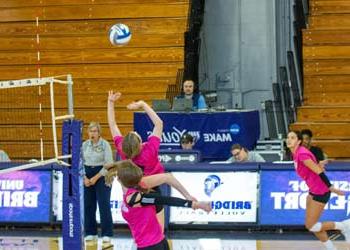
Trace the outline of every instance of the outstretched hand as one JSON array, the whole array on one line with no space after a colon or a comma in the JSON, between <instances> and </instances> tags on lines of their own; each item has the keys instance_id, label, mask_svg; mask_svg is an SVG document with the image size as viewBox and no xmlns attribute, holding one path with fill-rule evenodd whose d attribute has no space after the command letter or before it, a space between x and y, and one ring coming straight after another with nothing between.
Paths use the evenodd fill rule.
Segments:
<instances>
[{"instance_id":1,"label":"outstretched hand","mask_svg":"<svg viewBox=\"0 0 350 250\"><path fill-rule=\"evenodd\" d=\"M121 93L119 92L114 93L111 89L108 93L108 101L113 102L114 102L120 98L121 97Z\"/></svg>"},{"instance_id":2,"label":"outstretched hand","mask_svg":"<svg viewBox=\"0 0 350 250\"><path fill-rule=\"evenodd\" d=\"M195 201L192 203L192 207L195 211L197 209L201 209L208 213L211 211L212 211L212 207L211 202L199 201Z\"/></svg>"},{"instance_id":3,"label":"outstretched hand","mask_svg":"<svg viewBox=\"0 0 350 250\"><path fill-rule=\"evenodd\" d=\"M137 102L133 102L127 105L127 109L131 110L135 110L138 109L143 108L144 102L145 101L135 101Z\"/></svg>"},{"instance_id":4,"label":"outstretched hand","mask_svg":"<svg viewBox=\"0 0 350 250\"><path fill-rule=\"evenodd\" d=\"M332 185L330 188L330 191L340 196L342 196L346 194L342 191L333 187Z\"/></svg>"}]
</instances>

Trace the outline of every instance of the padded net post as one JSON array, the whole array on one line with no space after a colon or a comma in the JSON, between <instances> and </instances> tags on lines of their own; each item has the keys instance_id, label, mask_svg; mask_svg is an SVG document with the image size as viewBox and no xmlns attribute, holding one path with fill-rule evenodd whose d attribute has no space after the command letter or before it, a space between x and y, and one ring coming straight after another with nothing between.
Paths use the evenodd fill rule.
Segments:
<instances>
[{"instance_id":1,"label":"padded net post","mask_svg":"<svg viewBox=\"0 0 350 250\"><path fill-rule=\"evenodd\" d=\"M71 159L69 159L69 167L63 168L63 217L62 226L63 250L73 250L71 249L81 250L85 250L84 239L84 190L83 177L84 173L80 153L82 142L82 129L83 125L81 121L73 120L71 121L66 121L63 123L62 146L62 152L66 155L72 155Z\"/></svg>"}]
</instances>

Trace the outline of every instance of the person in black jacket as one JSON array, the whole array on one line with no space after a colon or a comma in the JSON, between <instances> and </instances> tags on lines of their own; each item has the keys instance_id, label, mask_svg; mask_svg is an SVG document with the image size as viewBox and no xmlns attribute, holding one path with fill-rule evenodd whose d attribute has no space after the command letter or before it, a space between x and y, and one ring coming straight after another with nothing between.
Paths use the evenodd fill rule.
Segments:
<instances>
[{"instance_id":1,"label":"person in black jacket","mask_svg":"<svg viewBox=\"0 0 350 250\"><path fill-rule=\"evenodd\" d=\"M316 158L318 162L325 160L325 156L321 148L314 146L311 145L312 141L312 137L313 135L311 130L309 129L305 129L301 131L302 139L302 145L311 151Z\"/></svg>"}]
</instances>

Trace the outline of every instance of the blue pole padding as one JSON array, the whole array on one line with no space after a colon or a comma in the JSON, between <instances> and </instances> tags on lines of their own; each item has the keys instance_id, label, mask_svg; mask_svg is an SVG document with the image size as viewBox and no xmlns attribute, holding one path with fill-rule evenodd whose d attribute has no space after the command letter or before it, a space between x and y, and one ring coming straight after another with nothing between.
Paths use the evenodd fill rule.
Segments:
<instances>
[{"instance_id":1,"label":"blue pole padding","mask_svg":"<svg viewBox=\"0 0 350 250\"><path fill-rule=\"evenodd\" d=\"M63 250L85 250L84 235L84 199L83 172L83 167L80 155L81 154L82 136L82 129L83 125L82 121L74 120L70 120L68 121L64 121L62 131L62 155L67 155L71 153L72 157L69 161L71 167L63 167L63 217L62 226Z\"/></svg>"}]
</instances>

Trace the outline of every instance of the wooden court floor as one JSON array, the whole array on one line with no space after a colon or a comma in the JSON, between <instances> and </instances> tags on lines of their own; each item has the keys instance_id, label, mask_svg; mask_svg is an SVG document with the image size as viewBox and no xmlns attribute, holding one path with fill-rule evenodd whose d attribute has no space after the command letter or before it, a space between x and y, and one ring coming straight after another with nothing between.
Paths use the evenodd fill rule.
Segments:
<instances>
[{"instance_id":1,"label":"wooden court floor","mask_svg":"<svg viewBox=\"0 0 350 250\"><path fill-rule=\"evenodd\" d=\"M209 238L185 239L175 239L169 240L172 249L175 250L281 250L285 249L296 250L317 250L324 249L321 243L315 240L279 240L276 235L276 240L232 239ZM9 237L10 236L2 237L0 235L0 250L58 250L62 249L62 238L50 237L27 237L23 236ZM131 250L135 249L131 238L120 238L116 237L112 239L112 244L102 244L101 238L96 242L90 242L86 244L86 250ZM350 250L350 244L348 244L342 240L335 240L335 244L338 250Z\"/></svg>"}]
</instances>

